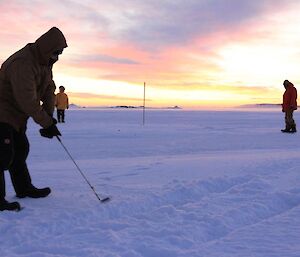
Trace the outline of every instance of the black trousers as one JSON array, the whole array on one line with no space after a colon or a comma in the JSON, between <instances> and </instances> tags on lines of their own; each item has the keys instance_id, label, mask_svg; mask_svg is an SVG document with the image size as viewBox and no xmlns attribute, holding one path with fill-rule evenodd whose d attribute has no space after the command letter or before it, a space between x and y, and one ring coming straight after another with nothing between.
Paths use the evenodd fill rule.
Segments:
<instances>
[{"instance_id":1,"label":"black trousers","mask_svg":"<svg viewBox=\"0 0 300 257\"><path fill-rule=\"evenodd\" d=\"M65 118L65 110L57 109L57 116L58 122L64 122Z\"/></svg>"},{"instance_id":2,"label":"black trousers","mask_svg":"<svg viewBox=\"0 0 300 257\"><path fill-rule=\"evenodd\" d=\"M6 194L5 187L5 183L4 170L9 170L9 172L15 192L18 194L22 194L26 189L32 186L31 179L27 166L26 162L29 152L29 144L25 129L19 133L12 127L8 124L4 123L0 123L0 201L3 200Z\"/></svg>"},{"instance_id":3,"label":"black trousers","mask_svg":"<svg viewBox=\"0 0 300 257\"><path fill-rule=\"evenodd\" d=\"M296 126L295 119L294 121L293 115L293 111L286 111L285 114L285 119L286 129L289 130L292 128L295 128Z\"/></svg>"}]
</instances>

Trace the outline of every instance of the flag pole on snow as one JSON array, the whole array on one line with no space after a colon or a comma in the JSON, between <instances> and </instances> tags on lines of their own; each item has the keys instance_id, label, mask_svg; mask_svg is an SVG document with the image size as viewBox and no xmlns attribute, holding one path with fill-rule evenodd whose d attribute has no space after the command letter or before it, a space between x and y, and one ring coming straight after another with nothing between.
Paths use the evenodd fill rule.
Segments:
<instances>
[{"instance_id":1,"label":"flag pole on snow","mask_svg":"<svg viewBox=\"0 0 300 257\"><path fill-rule=\"evenodd\" d=\"M144 90L143 105L143 127L145 124L145 102L146 88L146 84L144 81Z\"/></svg>"}]
</instances>

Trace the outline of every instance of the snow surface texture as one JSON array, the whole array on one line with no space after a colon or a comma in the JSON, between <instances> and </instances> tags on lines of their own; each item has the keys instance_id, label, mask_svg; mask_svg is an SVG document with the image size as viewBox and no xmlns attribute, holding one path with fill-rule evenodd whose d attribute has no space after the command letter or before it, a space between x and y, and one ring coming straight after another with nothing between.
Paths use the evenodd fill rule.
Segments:
<instances>
[{"instance_id":1,"label":"snow surface texture","mask_svg":"<svg viewBox=\"0 0 300 257\"><path fill-rule=\"evenodd\" d=\"M31 152L28 161L34 184L39 187L48 186L52 187L52 194L44 199L19 199L20 204L26 208L20 212L0 212L0 257L24 256L41 257L59 256L148 257L175 257L179 256L220 257L300 257L300 134L283 134L279 131L283 126L283 114L275 111L265 112L246 111L234 112L209 112L174 110L152 110L146 112L146 126L141 126L142 114L140 110L68 110L66 114L66 123L58 125L63 135L62 140L82 170L101 197L111 195L113 200L102 205L97 199L57 140L50 140L40 137L38 131L39 127L31 121L28 128L28 134L31 144ZM9 176L6 171L7 189L7 200L16 201Z\"/></svg>"}]
</instances>

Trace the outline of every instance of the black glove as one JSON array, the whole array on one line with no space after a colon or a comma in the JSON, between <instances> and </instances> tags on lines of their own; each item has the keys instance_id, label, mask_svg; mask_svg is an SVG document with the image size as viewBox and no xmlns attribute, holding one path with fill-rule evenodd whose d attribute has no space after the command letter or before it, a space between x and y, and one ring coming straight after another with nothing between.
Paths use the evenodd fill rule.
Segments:
<instances>
[{"instance_id":1,"label":"black glove","mask_svg":"<svg viewBox=\"0 0 300 257\"><path fill-rule=\"evenodd\" d=\"M61 134L56 125L55 124L54 122L50 127L41 129L40 128L40 132L41 136L48 138L52 138L56 136L61 136Z\"/></svg>"}]
</instances>

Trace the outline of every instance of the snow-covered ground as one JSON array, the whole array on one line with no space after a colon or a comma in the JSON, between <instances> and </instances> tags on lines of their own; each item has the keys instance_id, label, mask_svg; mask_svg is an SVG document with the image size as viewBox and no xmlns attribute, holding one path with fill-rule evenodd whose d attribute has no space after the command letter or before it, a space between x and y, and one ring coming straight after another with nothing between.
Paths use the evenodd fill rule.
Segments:
<instances>
[{"instance_id":1,"label":"snow-covered ground","mask_svg":"<svg viewBox=\"0 0 300 257\"><path fill-rule=\"evenodd\" d=\"M31 144L31 152L28 162L35 185L39 187L48 186L52 187L52 194L44 199L19 199L20 204L26 207L22 212L0 212L0 257L24 256L41 257L45 256L158 257L197 256L202 257L300 257L300 134L283 134L279 131L283 126L283 114L279 111L214 111L154 110L146 111L146 126L141 126L142 110L82 110L67 110L65 124L59 124L63 142L101 197L109 195L113 199L109 202L101 205L57 140L39 137L38 126L30 122L28 132ZM7 171L7 201L16 200Z\"/></svg>"}]
</instances>

